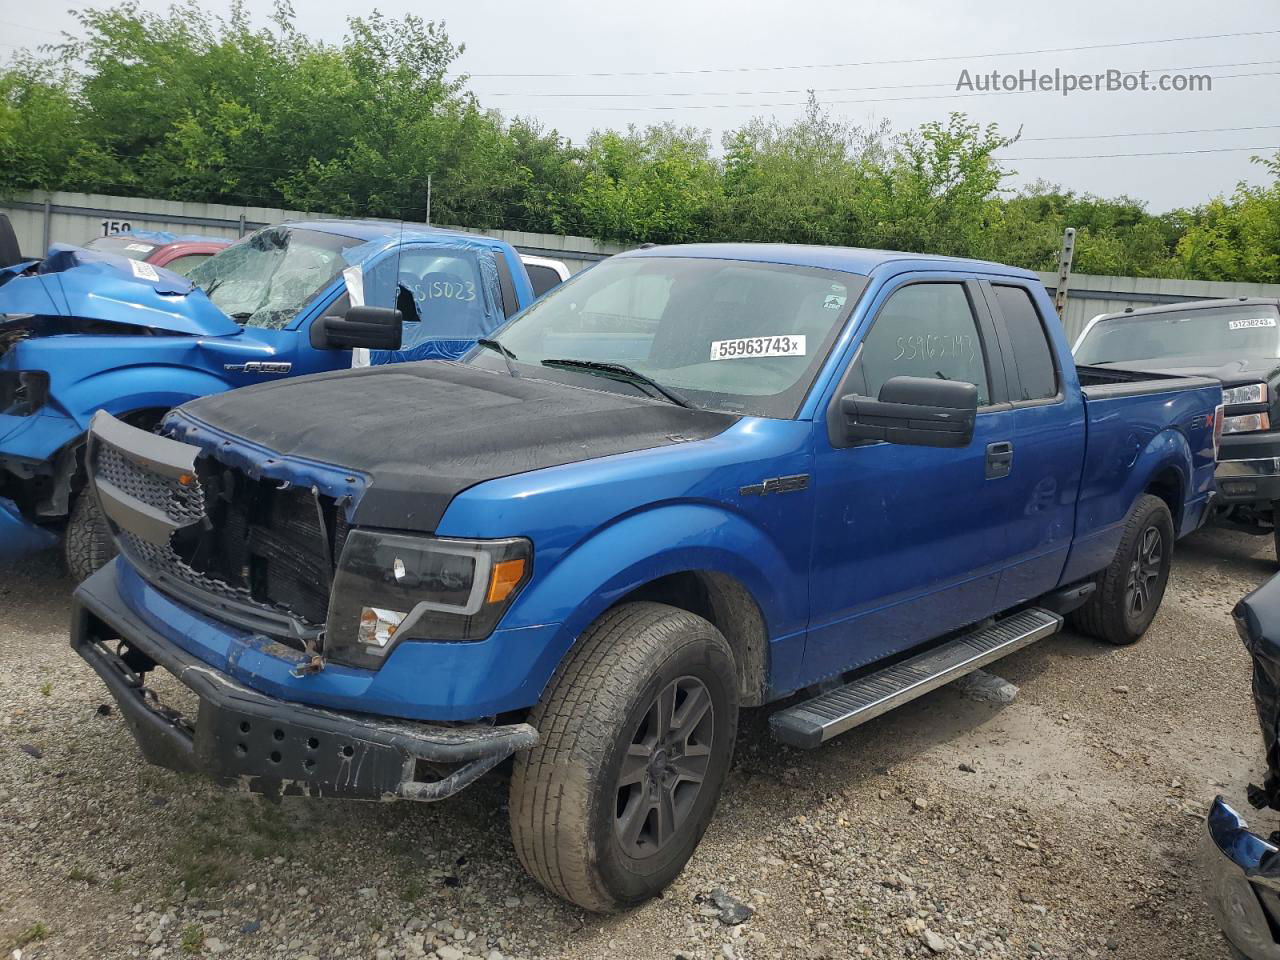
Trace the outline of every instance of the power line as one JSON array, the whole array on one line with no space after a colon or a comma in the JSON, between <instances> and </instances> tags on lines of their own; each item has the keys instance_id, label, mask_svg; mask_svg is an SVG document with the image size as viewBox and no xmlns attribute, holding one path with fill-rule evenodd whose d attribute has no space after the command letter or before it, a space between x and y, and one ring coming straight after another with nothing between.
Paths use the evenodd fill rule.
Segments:
<instances>
[{"instance_id":1,"label":"power line","mask_svg":"<svg viewBox=\"0 0 1280 960\"><path fill-rule=\"evenodd\" d=\"M674 97L786 95L793 94L874 91L884 90L936 88L943 87L954 89L956 85L954 81L939 83L894 84L846 87L808 87L767 90L711 91L630 92L613 93L585 92L475 92L477 97L484 98L528 97L549 98L629 98ZM1278 64L1280 60L1266 60L1202 65L1139 68L1122 72L1122 76L1133 76L1143 71L1150 73L1172 73L1180 71L1216 69Z\"/></svg>"},{"instance_id":2,"label":"power line","mask_svg":"<svg viewBox=\"0 0 1280 960\"><path fill-rule=\"evenodd\" d=\"M0 20L0 24L11 27L15 27L52 36L63 37L62 33L41 28L34 27L27 24L5 20Z\"/></svg>"},{"instance_id":3,"label":"power line","mask_svg":"<svg viewBox=\"0 0 1280 960\"><path fill-rule=\"evenodd\" d=\"M913 58L872 60L838 63L684 69L676 70L574 72L476 73L467 74L472 78L550 78L642 76L677 76L725 73L761 72L870 66L915 64L1083 51L1087 50L1112 49L1192 41L1252 37L1280 34L1280 29L1188 36L1039 49Z\"/></svg>"},{"instance_id":4,"label":"power line","mask_svg":"<svg viewBox=\"0 0 1280 960\"><path fill-rule=\"evenodd\" d=\"M1166 136L1175 135L1249 131L1271 129L1280 129L1280 125L1257 125L1238 127L1186 129L1182 130L1133 132L1098 134L1081 134L1035 137L1022 137L1018 138L1018 143L1067 140L1102 139L1149 136Z\"/></svg>"},{"instance_id":5,"label":"power line","mask_svg":"<svg viewBox=\"0 0 1280 960\"><path fill-rule=\"evenodd\" d=\"M670 112L687 110L750 109L805 106L807 101L784 101L705 104L658 104L646 106L618 106L610 105L588 106L555 106L555 110L586 112L594 111L623 112ZM977 93L927 94L890 97L825 100L823 105L838 105L964 99L998 96L1013 96L1035 94L1043 96L1052 91L1031 90L995 91ZM1222 75L1212 80L1280 75L1280 70ZM1146 92L1173 92L1184 93L1188 91L1161 91L1150 89Z\"/></svg>"},{"instance_id":6,"label":"power line","mask_svg":"<svg viewBox=\"0 0 1280 960\"><path fill-rule=\"evenodd\" d=\"M1165 156L1250 151L1279 151L1280 146L1262 146L1258 147L1228 147L1125 153L1049 156L991 157L998 162L1052 160L1099 159L1109 158Z\"/></svg>"}]
</instances>

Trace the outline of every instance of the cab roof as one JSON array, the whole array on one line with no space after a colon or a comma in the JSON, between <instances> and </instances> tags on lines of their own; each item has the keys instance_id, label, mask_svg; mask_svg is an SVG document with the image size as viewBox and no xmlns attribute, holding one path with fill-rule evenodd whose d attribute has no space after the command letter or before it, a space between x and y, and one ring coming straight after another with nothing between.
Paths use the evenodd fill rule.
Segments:
<instances>
[{"instance_id":1,"label":"cab roof","mask_svg":"<svg viewBox=\"0 0 1280 960\"><path fill-rule=\"evenodd\" d=\"M1164 313L1185 312L1190 310L1211 309L1257 305L1280 306L1280 298L1254 297L1245 297L1241 297L1180 301L1141 308L1132 308L1122 311L1100 315L1091 322L1100 322L1113 319L1159 315Z\"/></svg>"},{"instance_id":2,"label":"cab roof","mask_svg":"<svg viewBox=\"0 0 1280 960\"><path fill-rule=\"evenodd\" d=\"M479 242L487 241L496 245L502 242L485 235L456 230L439 229L422 224L397 221L364 219L317 219L312 220L287 221L279 226L306 229L366 241L431 238L436 239L449 236L464 238Z\"/></svg>"},{"instance_id":3,"label":"cab roof","mask_svg":"<svg viewBox=\"0 0 1280 960\"><path fill-rule=\"evenodd\" d=\"M1038 275L1030 271L988 261L937 255L863 248L786 244L754 243L718 243L644 247L618 255L630 257L683 257L734 260L822 268L864 276L881 267L896 265L899 269L892 272L914 269L950 270L1011 276L1039 281Z\"/></svg>"}]
</instances>

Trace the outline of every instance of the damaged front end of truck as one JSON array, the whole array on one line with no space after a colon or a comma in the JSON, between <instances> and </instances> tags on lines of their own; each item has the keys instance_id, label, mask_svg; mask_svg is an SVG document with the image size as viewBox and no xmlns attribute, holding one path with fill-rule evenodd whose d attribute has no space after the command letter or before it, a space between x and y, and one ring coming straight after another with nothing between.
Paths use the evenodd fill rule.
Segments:
<instances>
[{"instance_id":1,"label":"damaged front end of truck","mask_svg":"<svg viewBox=\"0 0 1280 960\"><path fill-rule=\"evenodd\" d=\"M1265 838L1249 831L1247 821L1219 795L1210 808L1202 841L1202 863L1209 904L1225 937L1237 953L1250 960L1280 960L1280 830ZM1251 805L1260 810L1280 811L1280 575L1245 596L1232 611L1236 628L1253 661L1252 689L1266 755L1267 769L1262 785L1250 785L1247 796Z\"/></svg>"},{"instance_id":2,"label":"damaged front end of truck","mask_svg":"<svg viewBox=\"0 0 1280 960\"><path fill-rule=\"evenodd\" d=\"M71 500L83 482L81 455L86 424L97 404L82 388L86 380L100 372L108 351L125 342L164 335L194 342L194 337L236 334L240 328L187 280L151 265L73 246L55 245L44 259L23 262L0 269L0 561L11 561L56 544L59 526L68 516Z\"/></svg>"},{"instance_id":3,"label":"damaged front end of truck","mask_svg":"<svg viewBox=\"0 0 1280 960\"><path fill-rule=\"evenodd\" d=\"M437 800L451 796L539 738L531 725L490 718L461 722L425 722L340 709L335 703L369 687L373 673L344 664L353 660L324 638L334 577L345 575L335 562L349 539L357 539L347 512L363 490L363 479L308 462L257 456L252 450L219 441L211 448L141 431L100 412L90 430L87 458L93 491L127 561L100 570L76 595L71 643L109 687L148 762L172 769L200 773L251 792L377 800ZM158 672L169 673L195 695L199 709L185 712L161 699L148 679ZM331 693L307 704L287 697L299 681ZM396 566L397 576L432 577L405 551ZM364 643L379 644L375 623Z\"/></svg>"}]
</instances>

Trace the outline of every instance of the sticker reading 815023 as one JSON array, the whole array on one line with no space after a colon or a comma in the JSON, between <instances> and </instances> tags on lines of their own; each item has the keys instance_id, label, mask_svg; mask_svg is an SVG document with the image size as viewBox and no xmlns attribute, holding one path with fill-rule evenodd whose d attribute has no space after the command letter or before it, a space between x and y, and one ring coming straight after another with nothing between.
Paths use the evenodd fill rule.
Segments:
<instances>
[{"instance_id":1,"label":"sticker reading 815023","mask_svg":"<svg viewBox=\"0 0 1280 960\"><path fill-rule=\"evenodd\" d=\"M771 336L742 338L716 341L711 342L710 361L753 357L806 356L806 335L777 335Z\"/></svg>"}]
</instances>

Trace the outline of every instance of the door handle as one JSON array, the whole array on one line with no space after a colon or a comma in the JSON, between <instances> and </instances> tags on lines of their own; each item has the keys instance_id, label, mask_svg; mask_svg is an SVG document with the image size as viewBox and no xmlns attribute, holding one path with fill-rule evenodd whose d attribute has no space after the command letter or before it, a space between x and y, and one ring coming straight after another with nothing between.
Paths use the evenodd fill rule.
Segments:
<instances>
[{"instance_id":1,"label":"door handle","mask_svg":"<svg viewBox=\"0 0 1280 960\"><path fill-rule=\"evenodd\" d=\"M986 451L986 479L994 479L1008 476L1011 471L1013 459L1013 442L1003 441L988 444Z\"/></svg>"}]
</instances>

